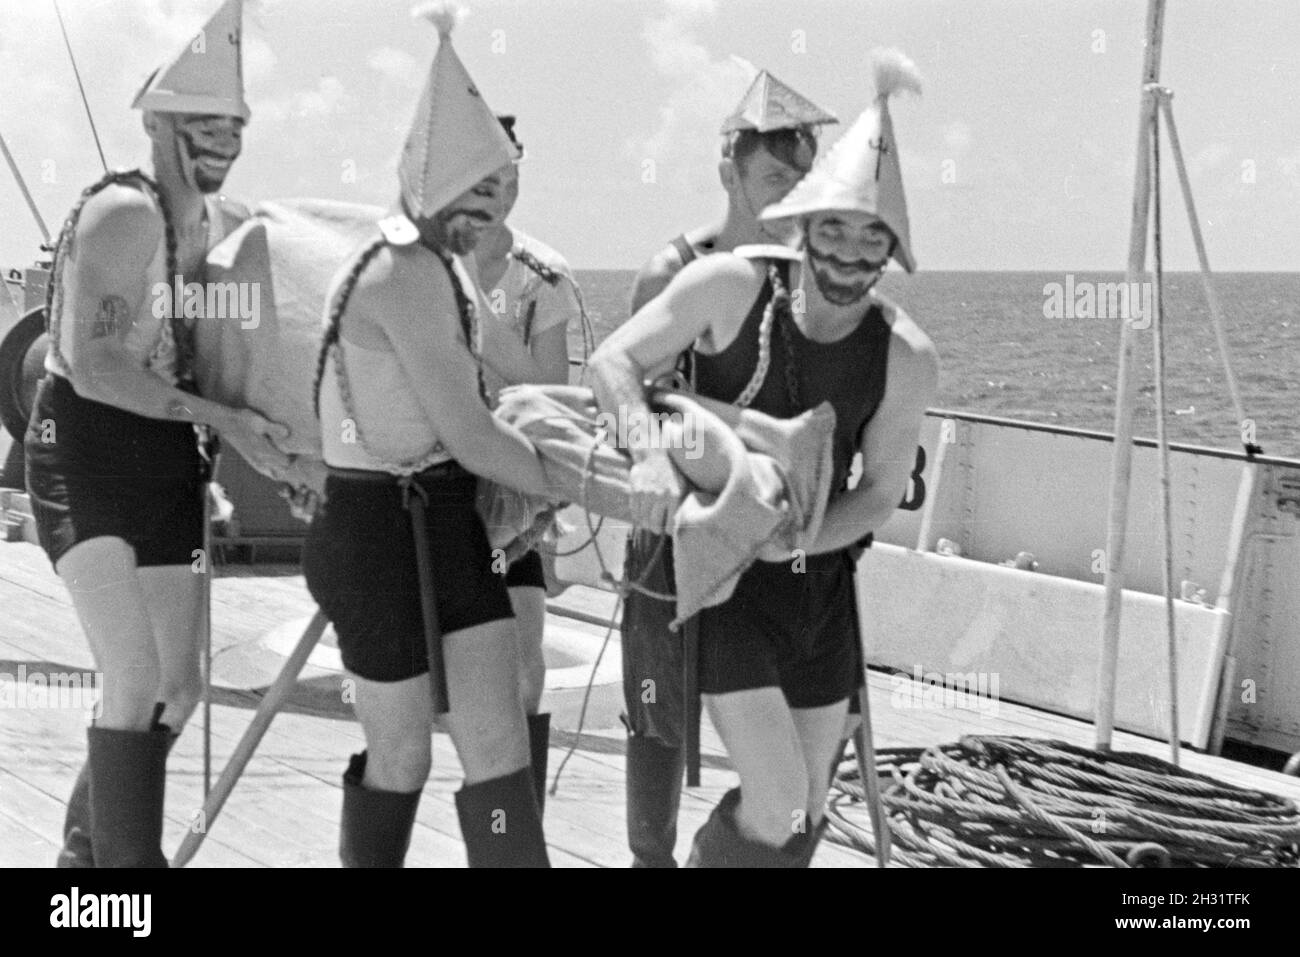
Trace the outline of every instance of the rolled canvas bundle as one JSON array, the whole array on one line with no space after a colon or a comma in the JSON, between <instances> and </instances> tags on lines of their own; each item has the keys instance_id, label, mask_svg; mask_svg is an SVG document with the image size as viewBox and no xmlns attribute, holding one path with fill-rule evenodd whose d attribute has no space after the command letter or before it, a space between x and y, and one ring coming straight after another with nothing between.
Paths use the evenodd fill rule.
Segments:
<instances>
[{"instance_id":1,"label":"rolled canvas bundle","mask_svg":"<svg viewBox=\"0 0 1300 957\"><path fill-rule=\"evenodd\" d=\"M298 456L293 472L282 478L298 491L323 492L325 470L321 450L320 427L312 404L312 390L323 331L326 295L336 273L359 242L376 234L376 224L386 213L381 207L307 199L261 203L249 219L209 252L206 278L209 283L248 283L258 290L259 315L255 324L211 317L196 323L196 376L201 395L228 405L250 407L291 429L285 450Z\"/></svg>"},{"instance_id":2,"label":"rolled canvas bundle","mask_svg":"<svg viewBox=\"0 0 1300 957\"><path fill-rule=\"evenodd\" d=\"M655 389L650 396L652 410L685 423L696 422L702 470L716 476L707 488L689 485L671 520L675 579L676 627L703 608L723 602L732 594L738 577L756 560L792 560L797 549L807 549L820 531L830 491L835 412L827 402L792 419L781 419L677 390ZM597 515L630 522L630 457L609 443L610 419L599 415L591 390L583 387L527 385L503 389L497 415L520 430L538 449L554 499L573 502ZM687 450L675 451L677 463Z\"/></svg>"}]
</instances>

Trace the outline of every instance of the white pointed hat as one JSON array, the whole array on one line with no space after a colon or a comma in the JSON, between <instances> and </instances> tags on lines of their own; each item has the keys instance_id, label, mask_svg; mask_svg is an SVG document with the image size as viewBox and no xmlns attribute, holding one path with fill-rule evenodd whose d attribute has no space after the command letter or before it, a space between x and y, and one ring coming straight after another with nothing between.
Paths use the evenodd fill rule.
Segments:
<instances>
[{"instance_id":1,"label":"white pointed hat","mask_svg":"<svg viewBox=\"0 0 1300 957\"><path fill-rule=\"evenodd\" d=\"M908 215L895 136L888 106L888 97L905 89L920 94L920 78L915 66L900 50L873 50L872 59L877 95L875 100L812 169L783 200L766 208L759 216L764 220L779 219L832 210L858 211L874 214L888 226L897 239L893 256L906 271L912 272L916 269L911 249Z\"/></svg>"},{"instance_id":2,"label":"white pointed hat","mask_svg":"<svg viewBox=\"0 0 1300 957\"><path fill-rule=\"evenodd\" d=\"M762 133L778 130L838 123L837 117L806 98L765 70L760 70L734 112L723 122L721 133L725 135L743 130L753 130Z\"/></svg>"},{"instance_id":3,"label":"white pointed hat","mask_svg":"<svg viewBox=\"0 0 1300 957\"><path fill-rule=\"evenodd\" d=\"M485 102L450 43L450 35L460 15L459 6L447 0L440 0L413 9L413 15L431 20L439 31L440 43L399 163L399 181L408 212L413 216L430 217L487 175L517 159L519 152L494 114Z\"/></svg>"},{"instance_id":4,"label":"white pointed hat","mask_svg":"<svg viewBox=\"0 0 1300 957\"><path fill-rule=\"evenodd\" d=\"M170 64L153 72L132 103L132 107L150 111L224 115L249 119L250 111L244 98L242 72L242 0L226 0L207 23Z\"/></svg>"}]
</instances>

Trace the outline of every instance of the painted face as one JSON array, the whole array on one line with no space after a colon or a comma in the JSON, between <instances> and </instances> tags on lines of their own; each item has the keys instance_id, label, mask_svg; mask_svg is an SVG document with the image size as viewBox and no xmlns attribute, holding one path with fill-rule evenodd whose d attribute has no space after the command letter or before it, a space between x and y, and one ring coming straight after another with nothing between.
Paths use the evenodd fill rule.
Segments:
<instances>
[{"instance_id":1,"label":"painted face","mask_svg":"<svg viewBox=\"0 0 1300 957\"><path fill-rule=\"evenodd\" d=\"M497 171L484 178L452 201L435 215L431 225L435 242L459 256L471 252L493 224L504 218L502 211L505 192L502 180L502 170Z\"/></svg>"},{"instance_id":2,"label":"painted face","mask_svg":"<svg viewBox=\"0 0 1300 957\"><path fill-rule=\"evenodd\" d=\"M835 305L850 305L864 298L878 279L894 247L895 237L891 230L876 215L855 211L830 211L813 215L805 221L806 256L819 291L826 300Z\"/></svg>"},{"instance_id":3,"label":"painted face","mask_svg":"<svg viewBox=\"0 0 1300 957\"><path fill-rule=\"evenodd\" d=\"M204 194L212 194L220 189L233 163L242 150L243 118L217 115L178 114L173 122L178 168L184 180Z\"/></svg>"}]
</instances>

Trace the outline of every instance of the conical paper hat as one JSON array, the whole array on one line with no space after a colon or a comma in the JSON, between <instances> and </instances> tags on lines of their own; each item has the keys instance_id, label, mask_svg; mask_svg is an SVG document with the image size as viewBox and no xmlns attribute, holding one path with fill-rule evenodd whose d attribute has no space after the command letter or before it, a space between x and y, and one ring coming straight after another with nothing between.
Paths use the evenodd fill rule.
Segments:
<instances>
[{"instance_id":1,"label":"conical paper hat","mask_svg":"<svg viewBox=\"0 0 1300 957\"><path fill-rule=\"evenodd\" d=\"M914 65L897 50L879 51L873 58L876 76L877 98L789 194L781 201L766 208L760 215L762 220L778 219L831 210L859 211L874 214L889 227L897 239L893 256L907 272L915 271L915 261L911 251L909 221L895 136L888 105L889 95L904 89L920 93L920 81Z\"/></svg>"},{"instance_id":2,"label":"conical paper hat","mask_svg":"<svg viewBox=\"0 0 1300 957\"><path fill-rule=\"evenodd\" d=\"M410 215L428 218L486 176L517 158L519 154L498 120L483 99L452 46L449 38L460 11L453 3L441 2L418 7L412 14L432 21L440 33L440 43L400 160L399 175L403 198Z\"/></svg>"},{"instance_id":3,"label":"conical paper hat","mask_svg":"<svg viewBox=\"0 0 1300 957\"><path fill-rule=\"evenodd\" d=\"M238 116L247 121L251 115L243 94L242 65L242 0L226 0L201 30L168 66L154 71L132 103L132 107L152 111Z\"/></svg>"},{"instance_id":4,"label":"conical paper hat","mask_svg":"<svg viewBox=\"0 0 1300 957\"><path fill-rule=\"evenodd\" d=\"M754 130L760 132L836 123L838 119L835 115L819 107L765 70L761 70L757 75L735 111L724 122L720 133L727 134L743 130Z\"/></svg>"}]
</instances>

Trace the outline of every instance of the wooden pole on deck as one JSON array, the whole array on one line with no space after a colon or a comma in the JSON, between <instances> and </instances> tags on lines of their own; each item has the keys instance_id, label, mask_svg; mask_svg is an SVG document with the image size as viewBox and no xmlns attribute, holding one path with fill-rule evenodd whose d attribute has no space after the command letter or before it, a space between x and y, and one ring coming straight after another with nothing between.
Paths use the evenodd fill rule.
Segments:
<instances>
[{"instance_id":1,"label":"wooden pole on deck","mask_svg":"<svg viewBox=\"0 0 1300 957\"><path fill-rule=\"evenodd\" d=\"M1096 709L1096 750L1110 751L1113 733L1123 586L1124 551L1131 475L1134 401L1134 331L1131 310L1121 327L1121 333L1107 533L1105 587L1101 655L1098 670ZM1148 0L1145 49L1129 253L1126 276L1130 289L1143 278L1150 205L1150 135L1157 99L1151 88L1158 80L1163 27L1165 0Z\"/></svg>"}]
</instances>

